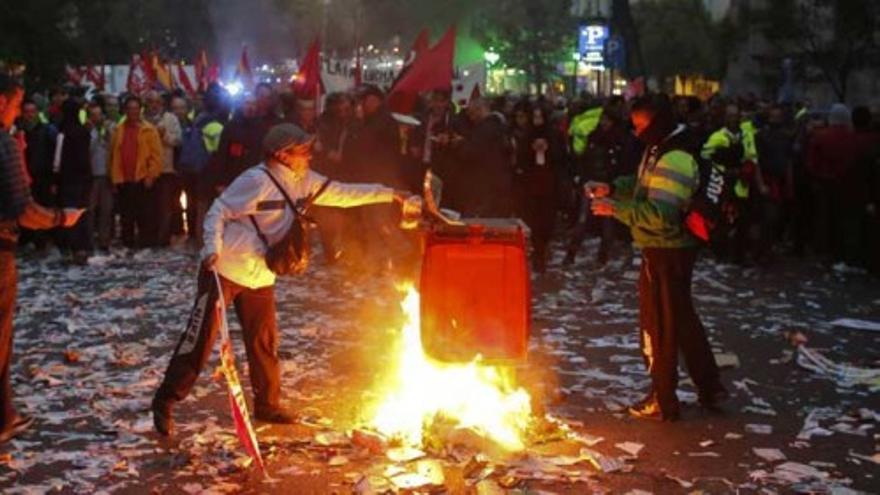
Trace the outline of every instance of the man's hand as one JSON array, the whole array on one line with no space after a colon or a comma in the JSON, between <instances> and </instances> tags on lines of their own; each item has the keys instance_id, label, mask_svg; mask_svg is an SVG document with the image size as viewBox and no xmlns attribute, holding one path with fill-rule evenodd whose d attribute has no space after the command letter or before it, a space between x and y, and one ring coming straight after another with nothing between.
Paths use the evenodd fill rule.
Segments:
<instances>
[{"instance_id":1,"label":"man's hand","mask_svg":"<svg viewBox=\"0 0 880 495\"><path fill-rule=\"evenodd\" d=\"M587 197L595 199L604 198L608 197L612 191L608 183L589 181L584 186L584 192Z\"/></svg>"},{"instance_id":2,"label":"man's hand","mask_svg":"<svg viewBox=\"0 0 880 495\"><path fill-rule=\"evenodd\" d=\"M81 218L85 211L85 209L79 208L63 208L63 215L60 226L64 228L70 228L76 225Z\"/></svg>"},{"instance_id":3,"label":"man's hand","mask_svg":"<svg viewBox=\"0 0 880 495\"><path fill-rule=\"evenodd\" d=\"M608 217L614 215L616 201L604 197L602 198L597 198L592 201L591 204L592 213L596 216Z\"/></svg>"},{"instance_id":4,"label":"man's hand","mask_svg":"<svg viewBox=\"0 0 880 495\"><path fill-rule=\"evenodd\" d=\"M206 271L210 272L215 270L216 266L219 256L215 252L204 257L202 261L202 268Z\"/></svg>"}]
</instances>

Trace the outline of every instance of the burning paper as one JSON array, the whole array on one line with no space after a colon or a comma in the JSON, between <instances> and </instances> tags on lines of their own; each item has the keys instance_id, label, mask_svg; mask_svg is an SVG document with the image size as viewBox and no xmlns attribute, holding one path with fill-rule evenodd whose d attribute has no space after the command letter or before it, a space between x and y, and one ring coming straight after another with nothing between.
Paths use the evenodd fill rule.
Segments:
<instances>
[{"instance_id":1,"label":"burning paper","mask_svg":"<svg viewBox=\"0 0 880 495\"><path fill-rule=\"evenodd\" d=\"M512 369L482 364L478 358L468 364L449 364L433 360L423 350L420 335L419 296L413 286L405 288L406 295L402 304L406 319L397 344L392 351L390 379L381 388L381 398L371 421L372 426L385 435L402 440L407 446L422 446L424 429L439 421L453 423L456 427L475 431L511 452L524 449L524 436L532 418L529 393L515 386Z\"/></svg>"}]
</instances>

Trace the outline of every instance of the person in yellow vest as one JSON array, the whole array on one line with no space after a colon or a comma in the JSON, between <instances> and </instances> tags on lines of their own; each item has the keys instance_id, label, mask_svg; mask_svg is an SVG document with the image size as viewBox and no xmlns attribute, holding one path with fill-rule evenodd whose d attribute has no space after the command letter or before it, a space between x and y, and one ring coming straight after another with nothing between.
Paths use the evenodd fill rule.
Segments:
<instances>
[{"instance_id":1,"label":"person in yellow vest","mask_svg":"<svg viewBox=\"0 0 880 495\"><path fill-rule=\"evenodd\" d=\"M712 133L702 148L700 157L711 162L731 179L735 179L734 193L738 200L736 212L735 245L721 245L722 254L732 254L735 261L740 261L744 258L750 234L749 230L752 220L749 209L750 201L751 183L755 183L760 191L765 190L758 165L758 155L756 143L756 128L750 120L743 120L739 108L736 104L728 104L725 110L725 125Z\"/></svg>"},{"instance_id":2,"label":"person in yellow vest","mask_svg":"<svg viewBox=\"0 0 880 495\"><path fill-rule=\"evenodd\" d=\"M697 254L697 239L691 235L684 222L684 213L699 184L699 166L689 149L692 143L685 125L676 125L670 102L664 95L641 98L632 107L631 116L635 134L646 147L637 174L618 178L613 184L590 182L584 190L592 198L592 212L598 216L612 216L629 227L634 241L643 250L639 284L639 321L641 349L651 378L651 389L643 401L629 408L630 416L642 419L673 421L678 419L680 413L677 395L679 351L683 355L687 370L697 388L700 405L715 410L729 395L720 382L719 370L708 342L704 328L693 306L691 295L692 274Z\"/></svg>"}]
</instances>

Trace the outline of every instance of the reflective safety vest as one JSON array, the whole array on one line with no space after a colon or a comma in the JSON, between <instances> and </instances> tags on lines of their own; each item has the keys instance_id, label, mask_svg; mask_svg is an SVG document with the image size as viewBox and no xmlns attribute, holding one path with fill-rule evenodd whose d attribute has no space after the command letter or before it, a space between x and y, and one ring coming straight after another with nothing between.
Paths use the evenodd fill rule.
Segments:
<instances>
[{"instance_id":1,"label":"reflective safety vest","mask_svg":"<svg viewBox=\"0 0 880 495\"><path fill-rule=\"evenodd\" d=\"M725 126L711 134L701 151L701 156L704 160L708 160L725 172L732 163L720 163L713 158L720 151L733 149L739 147L739 152L734 154L739 162L736 166L740 166L746 161L757 163L757 151L755 141L754 125L749 122L744 122L740 127L740 132L734 133ZM737 179L733 189L737 198L746 199L749 195L749 184L741 179Z\"/></svg>"},{"instance_id":2,"label":"reflective safety vest","mask_svg":"<svg viewBox=\"0 0 880 495\"><path fill-rule=\"evenodd\" d=\"M682 149L669 149L662 144L645 150L637 177L622 177L615 180L614 198L617 202L614 213L614 217L629 227L635 243L641 247L678 248L695 245L696 241L688 231L682 219L683 214L699 185L700 180L698 163L691 154ZM678 129L666 139L675 139L682 130Z\"/></svg>"},{"instance_id":3,"label":"reflective safety vest","mask_svg":"<svg viewBox=\"0 0 880 495\"><path fill-rule=\"evenodd\" d=\"M215 120L209 123L202 128L202 135L205 145L205 149L210 153L216 152L219 147L220 139L224 125Z\"/></svg>"},{"instance_id":4,"label":"reflective safety vest","mask_svg":"<svg viewBox=\"0 0 880 495\"><path fill-rule=\"evenodd\" d=\"M569 128L569 134L572 139L572 145L574 153L579 156L583 155L587 149L589 134L598 127L603 111L603 107L595 107L584 112L574 117L571 122Z\"/></svg>"}]
</instances>

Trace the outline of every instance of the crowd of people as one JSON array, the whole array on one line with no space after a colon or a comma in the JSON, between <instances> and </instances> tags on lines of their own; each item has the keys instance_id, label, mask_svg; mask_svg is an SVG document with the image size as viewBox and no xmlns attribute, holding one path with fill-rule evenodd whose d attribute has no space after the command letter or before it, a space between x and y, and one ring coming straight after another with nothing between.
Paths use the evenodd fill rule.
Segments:
<instances>
[{"instance_id":1,"label":"crowd of people","mask_svg":"<svg viewBox=\"0 0 880 495\"><path fill-rule=\"evenodd\" d=\"M194 309L152 407L156 429L165 436L173 432L172 405L186 396L208 355L219 324L216 315L203 319L204 305L223 294L247 320L243 325L248 345L260 348L252 357L257 419L283 424L295 421L279 401L273 286L277 272L267 260L291 223L302 220L293 211L302 201L313 202L326 264L339 263L369 274L417 260L418 241L400 228L402 205L421 192L428 169L444 180L442 205L466 218L521 218L529 230L531 264L536 273L546 270L554 238L565 248L564 264L574 263L587 236L600 238L592 267L601 267L618 253L641 247L640 322L642 348L653 382L647 398L629 409L633 417L677 420L677 355L680 346L704 407L715 408L728 397L690 297L690 280L698 249L684 216L706 182L704 170L720 171L732 186L724 202L723 223L709 245L716 256L734 264L766 264L781 254L811 254L880 272L880 137L868 108L835 104L826 112L799 105L769 103L753 98L710 98L651 96L628 102L618 95L598 100L585 95L570 102L539 97L476 97L458 106L447 89L423 95L413 116L391 112L385 91L369 84L316 101L261 83L235 101L217 84L200 94L85 95L69 88L28 95L5 75L0 80L0 257L4 282L0 287L1 443L27 429L34 420L18 415L12 407L9 368L15 288L15 246L33 244L33 257L56 245L71 263L87 264L90 256L118 244L129 250L187 244L202 253L199 292Z\"/></svg>"},{"instance_id":2,"label":"crowd of people","mask_svg":"<svg viewBox=\"0 0 880 495\"><path fill-rule=\"evenodd\" d=\"M262 83L234 102L219 84L191 98L182 93L131 95L97 94L88 99L71 87L28 95L12 131L21 133L34 198L41 204L87 208L86 222L64 233L25 231L21 240L42 253L53 243L73 262L84 264L92 253L108 249L117 239L127 248L165 247L186 240L194 247L201 245L201 221L214 198L245 170L261 162L260 143L272 125L290 121L315 137L313 168L336 180L379 183L419 193L424 172L429 169L444 180L443 205L468 217L520 217L530 228L533 269L541 273L546 267L551 239L563 240L566 265L575 260L587 235L601 238L594 263L601 267L613 253L629 250L628 231L616 220L593 216L581 189L587 181L609 181L635 172L643 151L631 128L628 103L621 97L561 99L507 95L454 104L448 91L434 91L420 99L414 119L390 112L383 90L367 84L351 92L326 95L319 114L319 103ZM783 254L812 254L879 271L878 219L880 134L868 108L835 104L828 111L811 109L808 104L777 104L751 97L701 99L683 96L671 98L677 121L689 129L694 153L704 162L722 166L735 176L737 212L723 240L712 244L716 255L732 263L764 264ZM318 207L315 212L327 263L342 260L353 266L383 266L413 251L395 227L397 212L379 204L348 211Z\"/></svg>"}]
</instances>

